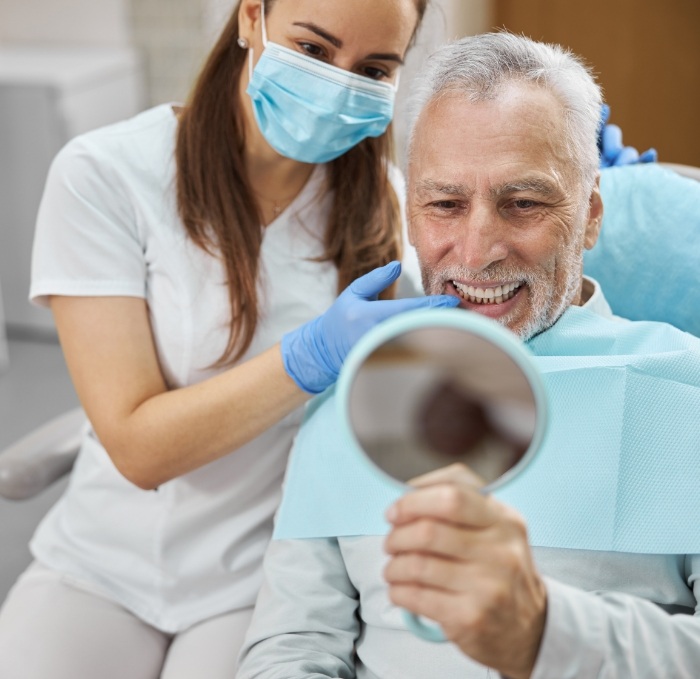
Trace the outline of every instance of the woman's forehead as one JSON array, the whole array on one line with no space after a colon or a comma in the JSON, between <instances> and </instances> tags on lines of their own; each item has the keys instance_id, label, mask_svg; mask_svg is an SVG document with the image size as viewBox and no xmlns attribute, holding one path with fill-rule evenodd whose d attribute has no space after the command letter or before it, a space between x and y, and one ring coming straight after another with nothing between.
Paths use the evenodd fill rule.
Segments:
<instances>
[{"instance_id":1,"label":"woman's forehead","mask_svg":"<svg viewBox=\"0 0 700 679\"><path fill-rule=\"evenodd\" d=\"M339 2L324 0L276 0L269 15L269 22L278 21L293 25L312 25L336 39L345 47L360 49L368 53L396 52L403 56L413 34L419 17L416 0L343 0Z\"/></svg>"}]
</instances>

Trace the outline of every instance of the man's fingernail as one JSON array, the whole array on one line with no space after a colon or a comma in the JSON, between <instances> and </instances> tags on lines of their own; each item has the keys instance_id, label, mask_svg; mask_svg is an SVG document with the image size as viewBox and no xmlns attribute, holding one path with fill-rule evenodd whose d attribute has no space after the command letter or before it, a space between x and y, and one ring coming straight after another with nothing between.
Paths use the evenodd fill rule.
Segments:
<instances>
[{"instance_id":1,"label":"man's fingernail","mask_svg":"<svg viewBox=\"0 0 700 679\"><path fill-rule=\"evenodd\" d=\"M396 505L392 505L385 511L385 517L389 523L393 523L398 517L398 511L395 506Z\"/></svg>"}]
</instances>

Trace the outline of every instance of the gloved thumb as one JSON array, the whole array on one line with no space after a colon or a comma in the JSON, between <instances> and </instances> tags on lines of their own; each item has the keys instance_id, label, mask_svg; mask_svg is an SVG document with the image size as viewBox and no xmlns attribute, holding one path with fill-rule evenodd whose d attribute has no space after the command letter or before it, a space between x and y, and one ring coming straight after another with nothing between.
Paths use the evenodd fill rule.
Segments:
<instances>
[{"instance_id":1,"label":"gloved thumb","mask_svg":"<svg viewBox=\"0 0 700 679\"><path fill-rule=\"evenodd\" d=\"M623 148L622 137L622 132L620 127L616 125L607 125L602 132L602 156L610 164L614 164L616 158Z\"/></svg>"},{"instance_id":2,"label":"gloved thumb","mask_svg":"<svg viewBox=\"0 0 700 679\"><path fill-rule=\"evenodd\" d=\"M656 149L650 148L642 153L639 157L639 163L650 163L657 162L658 156Z\"/></svg>"},{"instance_id":3,"label":"gloved thumb","mask_svg":"<svg viewBox=\"0 0 700 679\"><path fill-rule=\"evenodd\" d=\"M631 164L635 164L639 159L639 153L634 147L626 146L620 152L617 156L614 161L614 165L619 166Z\"/></svg>"},{"instance_id":4,"label":"gloved thumb","mask_svg":"<svg viewBox=\"0 0 700 679\"><path fill-rule=\"evenodd\" d=\"M381 292L395 281L399 276L401 272L401 264L397 261L393 261L386 265L375 269L355 280L349 287L352 294L361 298L370 300L375 299Z\"/></svg>"}]
</instances>

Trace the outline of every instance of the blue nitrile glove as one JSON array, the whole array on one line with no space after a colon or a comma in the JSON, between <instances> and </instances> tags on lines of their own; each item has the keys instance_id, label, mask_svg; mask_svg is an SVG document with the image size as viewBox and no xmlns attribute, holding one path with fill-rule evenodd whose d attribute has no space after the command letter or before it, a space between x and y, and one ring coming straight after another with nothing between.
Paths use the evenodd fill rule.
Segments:
<instances>
[{"instance_id":1,"label":"blue nitrile glove","mask_svg":"<svg viewBox=\"0 0 700 679\"><path fill-rule=\"evenodd\" d=\"M651 148L641 154L634 148L629 146L623 146L621 129L618 125L606 124L610 114L610 108L607 104L603 104L601 110L601 117L598 141L598 145L600 153L600 168L640 163L657 162L657 153L655 149Z\"/></svg>"},{"instance_id":2,"label":"blue nitrile glove","mask_svg":"<svg viewBox=\"0 0 700 679\"><path fill-rule=\"evenodd\" d=\"M441 295L395 300L377 300L379 294L399 277L402 265L396 261L373 270L356 280L347 287L325 313L283 336L281 344L282 357L286 371L303 391L315 394L322 392L335 382L347 353L363 334L380 322L398 313L421 308L436 307L456 307L460 300L455 296Z\"/></svg>"}]
</instances>

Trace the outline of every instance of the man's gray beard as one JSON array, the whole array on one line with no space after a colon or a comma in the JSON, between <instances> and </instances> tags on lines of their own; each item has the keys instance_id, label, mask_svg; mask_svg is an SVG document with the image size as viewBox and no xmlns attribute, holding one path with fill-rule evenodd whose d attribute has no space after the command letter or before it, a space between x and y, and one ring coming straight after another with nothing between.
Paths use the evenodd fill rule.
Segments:
<instances>
[{"instance_id":1,"label":"man's gray beard","mask_svg":"<svg viewBox=\"0 0 700 679\"><path fill-rule=\"evenodd\" d=\"M555 291L546 275L522 270L504 265L492 265L483 271L475 272L463 267L451 267L437 271L430 271L420 260L423 286L427 294L443 294L447 282L454 280L478 280L483 282L522 281L528 286L533 314L519 330L513 330L524 342L546 330L554 324L571 304L580 286L583 263L582 252L569 254L560 264L568 270L563 293L555 300ZM509 329L515 315L514 311L495 320Z\"/></svg>"}]
</instances>

